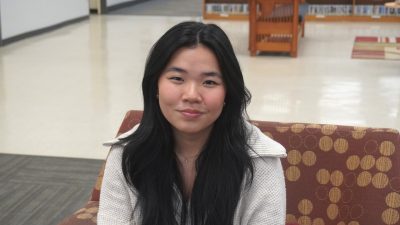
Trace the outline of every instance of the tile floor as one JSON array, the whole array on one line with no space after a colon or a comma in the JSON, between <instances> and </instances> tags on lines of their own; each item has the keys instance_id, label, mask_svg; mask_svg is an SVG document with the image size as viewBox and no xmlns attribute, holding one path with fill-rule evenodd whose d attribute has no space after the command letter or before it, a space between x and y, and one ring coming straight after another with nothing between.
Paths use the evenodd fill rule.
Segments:
<instances>
[{"instance_id":1,"label":"tile floor","mask_svg":"<svg viewBox=\"0 0 400 225\"><path fill-rule=\"evenodd\" d=\"M103 159L107 153L107 148L102 147L101 142L113 137L126 111L130 109L142 109L140 84L146 57L151 45L172 25L185 20L200 20L200 17L124 16L111 15L103 16L92 15L89 20L78 23L41 35L11 44L0 48L0 153L24 154ZM222 21L206 21L217 23L227 32L231 39L244 73L246 84L254 96L248 110L251 119L290 122L330 123L363 126L400 128L400 61L368 60L356 60L350 58L354 39L356 35L373 36L400 36L400 23L352 23L348 22L328 23L310 22L306 24L306 37L300 41L298 58L266 55L250 57L247 50L248 36L248 22Z\"/></svg>"}]
</instances>

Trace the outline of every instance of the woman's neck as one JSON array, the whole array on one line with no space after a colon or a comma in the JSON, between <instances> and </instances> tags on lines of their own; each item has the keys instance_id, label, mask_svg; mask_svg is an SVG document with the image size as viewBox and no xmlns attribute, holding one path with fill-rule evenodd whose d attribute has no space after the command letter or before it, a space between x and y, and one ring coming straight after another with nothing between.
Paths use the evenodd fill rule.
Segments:
<instances>
[{"instance_id":1,"label":"woman's neck","mask_svg":"<svg viewBox=\"0 0 400 225\"><path fill-rule=\"evenodd\" d=\"M176 131L174 135L175 137L175 152L178 156L189 159L199 155L203 148L208 138L209 134L209 132L205 134L186 134L177 132Z\"/></svg>"},{"instance_id":2,"label":"woman's neck","mask_svg":"<svg viewBox=\"0 0 400 225\"><path fill-rule=\"evenodd\" d=\"M189 134L174 132L175 142L175 152L178 164L178 167L182 178L183 184L183 194L186 199L190 199L191 194L196 176L197 173L196 168L196 161L202 150L209 136L210 132L199 134Z\"/></svg>"}]
</instances>

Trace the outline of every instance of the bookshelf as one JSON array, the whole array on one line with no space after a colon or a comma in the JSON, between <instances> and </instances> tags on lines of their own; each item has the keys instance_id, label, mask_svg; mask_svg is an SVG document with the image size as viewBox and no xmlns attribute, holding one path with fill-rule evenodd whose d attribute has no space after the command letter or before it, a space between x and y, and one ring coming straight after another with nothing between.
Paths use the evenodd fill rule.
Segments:
<instances>
[{"instance_id":1,"label":"bookshelf","mask_svg":"<svg viewBox=\"0 0 400 225\"><path fill-rule=\"evenodd\" d=\"M308 3L307 14L304 18L308 21L341 21L364 22L400 22L400 8L386 7L385 3L395 1L393 0L305 0ZM226 20L248 20L249 11L248 0L203 0L203 18L213 20L225 19Z\"/></svg>"},{"instance_id":2,"label":"bookshelf","mask_svg":"<svg viewBox=\"0 0 400 225\"><path fill-rule=\"evenodd\" d=\"M385 6L385 2L389 2L392 0L308 0L307 2L309 3L306 18L307 21L342 21L365 22L400 22L400 9L391 8Z\"/></svg>"},{"instance_id":3,"label":"bookshelf","mask_svg":"<svg viewBox=\"0 0 400 225\"><path fill-rule=\"evenodd\" d=\"M239 20L248 20L248 11L249 13L248 4L248 0L203 0L203 19L210 19L214 20L216 19Z\"/></svg>"}]
</instances>

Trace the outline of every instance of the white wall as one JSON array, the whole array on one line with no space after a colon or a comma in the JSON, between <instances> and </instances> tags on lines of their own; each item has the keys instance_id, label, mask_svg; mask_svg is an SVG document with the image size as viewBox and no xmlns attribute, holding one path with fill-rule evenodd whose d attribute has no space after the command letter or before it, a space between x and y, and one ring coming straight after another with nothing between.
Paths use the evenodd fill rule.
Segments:
<instances>
[{"instance_id":1,"label":"white wall","mask_svg":"<svg viewBox=\"0 0 400 225\"><path fill-rule=\"evenodd\" d=\"M67 21L89 15L89 9L88 0L0 0L1 29L2 39L9 38L21 34L47 27Z\"/></svg>"},{"instance_id":2,"label":"white wall","mask_svg":"<svg viewBox=\"0 0 400 225\"><path fill-rule=\"evenodd\" d=\"M137 0L106 0L107 4L107 8L108 7L122 3L129 2L133 2Z\"/></svg>"}]
</instances>

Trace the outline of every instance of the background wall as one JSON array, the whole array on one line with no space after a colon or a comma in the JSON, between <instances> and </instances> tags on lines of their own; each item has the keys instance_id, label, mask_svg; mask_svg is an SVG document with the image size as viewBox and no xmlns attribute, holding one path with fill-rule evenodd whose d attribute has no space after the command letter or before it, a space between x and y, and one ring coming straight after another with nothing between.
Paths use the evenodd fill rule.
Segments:
<instances>
[{"instance_id":1,"label":"background wall","mask_svg":"<svg viewBox=\"0 0 400 225\"><path fill-rule=\"evenodd\" d=\"M89 4L87 0L0 0L0 10L1 36L2 40L15 36L32 31L37 30L51 26L56 25L60 23L89 15Z\"/></svg>"}]
</instances>

